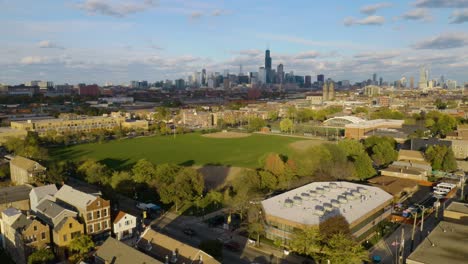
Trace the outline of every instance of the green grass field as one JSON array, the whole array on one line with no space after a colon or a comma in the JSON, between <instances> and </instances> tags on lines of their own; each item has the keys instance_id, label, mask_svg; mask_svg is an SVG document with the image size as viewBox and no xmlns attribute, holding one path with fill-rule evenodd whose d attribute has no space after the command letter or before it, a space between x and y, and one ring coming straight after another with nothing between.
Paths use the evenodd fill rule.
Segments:
<instances>
[{"instance_id":1,"label":"green grass field","mask_svg":"<svg viewBox=\"0 0 468 264\"><path fill-rule=\"evenodd\" d=\"M60 148L50 150L51 158L57 160L80 160L92 158L101 161L109 166L113 168L120 169L130 166L140 159L144 158L156 164L165 163L174 163L184 165L205 165L212 164L255 168L259 166L259 159L269 152L274 152L286 155L289 155L295 151L288 144L304 139L287 137L255 134L245 138L231 138L227 139L211 138L204 137L197 133L177 135L175 139L171 136L161 136L145 137L115 141L100 144L98 143L86 144Z\"/></svg>"}]
</instances>

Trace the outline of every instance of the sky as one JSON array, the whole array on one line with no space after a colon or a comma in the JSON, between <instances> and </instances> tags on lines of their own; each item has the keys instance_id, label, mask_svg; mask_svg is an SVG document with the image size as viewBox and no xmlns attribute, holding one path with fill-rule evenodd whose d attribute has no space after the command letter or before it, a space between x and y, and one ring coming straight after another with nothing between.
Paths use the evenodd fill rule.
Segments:
<instances>
[{"instance_id":1,"label":"sky","mask_svg":"<svg viewBox=\"0 0 468 264\"><path fill-rule=\"evenodd\" d=\"M323 1L297 0L284 1L276 0L42 0L0 0L0 83L15 84L35 80L48 80L57 83L128 83L132 80L147 80L151 82L168 79L185 78L195 71L222 72L238 73L241 64L244 72L255 71L264 64L264 50L270 48L274 67L282 63L286 72L294 71L297 75L310 75L325 74L326 78L355 81L369 80L374 72L386 82L414 76L418 80L420 66L427 65L432 79L439 79L441 75L462 83L468 80L468 0L410 0L402 1L334 0Z\"/></svg>"}]
</instances>

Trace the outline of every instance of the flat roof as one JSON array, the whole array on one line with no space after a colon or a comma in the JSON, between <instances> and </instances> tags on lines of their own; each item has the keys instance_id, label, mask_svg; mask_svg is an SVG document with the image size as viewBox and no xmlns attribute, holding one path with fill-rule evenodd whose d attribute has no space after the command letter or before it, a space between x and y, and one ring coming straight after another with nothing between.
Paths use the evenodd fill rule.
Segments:
<instances>
[{"instance_id":1,"label":"flat roof","mask_svg":"<svg viewBox=\"0 0 468 264\"><path fill-rule=\"evenodd\" d=\"M467 241L468 233L468 226L464 225L441 221L426 238L407 259L407 263L413 263L436 264L444 263L459 264L466 264L468 259Z\"/></svg>"},{"instance_id":2,"label":"flat roof","mask_svg":"<svg viewBox=\"0 0 468 264\"><path fill-rule=\"evenodd\" d=\"M383 205L394 197L378 187L370 186L348 182L314 182L306 185L262 201L262 205L266 214L300 224L311 225L317 225L332 216L341 215L351 224L371 211Z\"/></svg>"},{"instance_id":3,"label":"flat roof","mask_svg":"<svg viewBox=\"0 0 468 264\"><path fill-rule=\"evenodd\" d=\"M458 212L461 213L468 214L468 203L454 202L453 202L445 209L448 211Z\"/></svg>"},{"instance_id":4,"label":"flat roof","mask_svg":"<svg viewBox=\"0 0 468 264\"><path fill-rule=\"evenodd\" d=\"M29 194L32 188L33 187L31 187L27 185L20 185L16 186L13 186L0 188L0 204L9 203L18 201L29 200Z\"/></svg>"}]
</instances>

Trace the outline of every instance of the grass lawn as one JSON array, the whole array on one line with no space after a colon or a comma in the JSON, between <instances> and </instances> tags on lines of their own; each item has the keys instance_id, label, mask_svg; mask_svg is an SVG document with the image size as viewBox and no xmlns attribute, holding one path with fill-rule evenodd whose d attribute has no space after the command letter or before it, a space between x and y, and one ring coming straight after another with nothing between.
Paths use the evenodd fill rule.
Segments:
<instances>
[{"instance_id":1,"label":"grass lawn","mask_svg":"<svg viewBox=\"0 0 468 264\"><path fill-rule=\"evenodd\" d=\"M274 152L286 155L289 155L295 151L288 144L304 139L270 135L252 134L251 136L243 138L209 138L197 133L190 133L192 134L177 135L175 139L171 136L159 136L145 137L100 143L85 144L59 148L51 149L50 152L52 159L61 160L80 160L92 158L101 161L111 167L118 169L123 169L133 164L140 159L144 158L156 164L165 163L173 163L190 166L193 165L204 165L213 164L254 168L259 166L259 159L269 152Z\"/></svg>"}]
</instances>

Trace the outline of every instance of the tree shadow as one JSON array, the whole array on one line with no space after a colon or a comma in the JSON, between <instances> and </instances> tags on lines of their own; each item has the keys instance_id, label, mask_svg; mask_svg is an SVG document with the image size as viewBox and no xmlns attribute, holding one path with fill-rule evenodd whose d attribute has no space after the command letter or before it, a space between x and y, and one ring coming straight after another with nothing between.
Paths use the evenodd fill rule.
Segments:
<instances>
[{"instance_id":1,"label":"tree shadow","mask_svg":"<svg viewBox=\"0 0 468 264\"><path fill-rule=\"evenodd\" d=\"M128 158L126 159L118 159L110 158L107 158L100 160L100 162L106 165L110 168L118 170L129 170L132 168L133 164L134 163L128 164L130 163L126 163L130 160Z\"/></svg>"},{"instance_id":2,"label":"tree shadow","mask_svg":"<svg viewBox=\"0 0 468 264\"><path fill-rule=\"evenodd\" d=\"M189 160L182 162L177 165L182 166L189 167L195 165L195 160Z\"/></svg>"}]
</instances>

